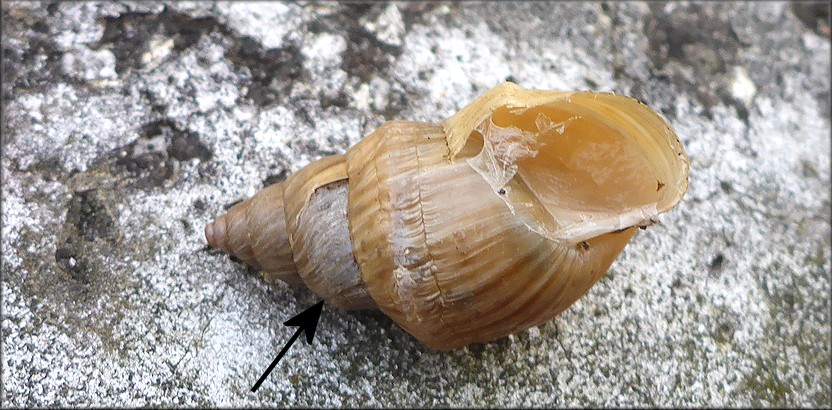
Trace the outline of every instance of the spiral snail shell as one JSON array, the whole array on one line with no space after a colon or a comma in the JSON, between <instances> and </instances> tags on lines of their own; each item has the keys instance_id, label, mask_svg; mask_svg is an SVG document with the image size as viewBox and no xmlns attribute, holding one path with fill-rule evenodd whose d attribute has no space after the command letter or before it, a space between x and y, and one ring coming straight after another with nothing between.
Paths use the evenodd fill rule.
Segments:
<instances>
[{"instance_id":1,"label":"spiral snail shell","mask_svg":"<svg viewBox=\"0 0 832 410\"><path fill-rule=\"evenodd\" d=\"M342 155L328 156L306 166L282 182L270 185L207 225L204 233L210 246L222 249L263 273L265 279L303 285L343 309L378 308L423 343L435 349L445 350L493 340L549 321L583 295L603 275L640 226L648 226L682 199L688 185L689 161L679 139L659 115L635 99L607 93L527 90L508 82L494 88L440 124L389 120Z\"/></svg>"}]
</instances>

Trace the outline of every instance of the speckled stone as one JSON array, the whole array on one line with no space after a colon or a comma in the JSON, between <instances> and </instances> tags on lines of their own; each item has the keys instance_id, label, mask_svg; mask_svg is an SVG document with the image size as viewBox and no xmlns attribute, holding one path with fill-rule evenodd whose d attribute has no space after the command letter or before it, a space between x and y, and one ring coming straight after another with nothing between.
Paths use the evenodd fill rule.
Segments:
<instances>
[{"instance_id":1,"label":"speckled stone","mask_svg":"<svg viewBox=\"0 0 832 410\"><path fill-rule=\"evenodd\" d=\"M2 252L2 403L6 406L495 406L575 407L580 406L832 406L830 370L830 41L828 5L774 2L731 4L711 3L533 2L341 4L337 3L109 2L3 2ZM526 88L611 91L636 97L664 115L679 135L691 159L691 185L685 200L657 225L638 233L604 278L573 306L548 324L496 341L445 353L430 351L379 312L349 313L325 306L314 344L296 343L256 394L248 391L293 332L281 323L317 301L310 292L267 283L227 257L206 250L202 227L223 209L322 156L342 152L390 118L439 122L507 77Z\"/></svg>"}]
</instances>

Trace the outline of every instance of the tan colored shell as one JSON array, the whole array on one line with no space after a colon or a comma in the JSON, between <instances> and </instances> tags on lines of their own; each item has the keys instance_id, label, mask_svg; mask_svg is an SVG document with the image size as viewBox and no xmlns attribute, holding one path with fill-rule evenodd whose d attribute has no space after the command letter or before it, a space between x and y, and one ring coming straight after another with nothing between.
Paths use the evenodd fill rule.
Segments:
<instances>
[{"instance_id":1,"label":"tan colored shell","mask_svg":"<svg viewBox=\"0 0 832 410\"><path fill-rule=\"evenodd\" d=\"M315 293L346 309L377 307L426 345L443 350L489 341L548 321L576 301L603 275L639 227L648 226L680 201L687 189L689 166L683 147L669 126L647 106L628 97L599 93L526 90L504 82L438 125L406 121L389 121L341 155L325 157L234 207L205 228L209 245L223 249L263 272L267 279L306 284Z\"/></svg>"}]
</instances>

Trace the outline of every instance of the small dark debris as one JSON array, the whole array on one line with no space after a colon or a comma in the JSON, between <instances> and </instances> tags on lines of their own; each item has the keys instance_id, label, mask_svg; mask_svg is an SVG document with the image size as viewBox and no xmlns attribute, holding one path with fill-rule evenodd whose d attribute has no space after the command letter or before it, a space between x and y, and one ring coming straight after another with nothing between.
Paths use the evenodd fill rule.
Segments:
<instances>
[{"instance_id":1,"label":"small dark debris","mask_svg":"<svg viewBox=\"0 0 832 410\"><path fill-rule=\"evenodd\" d=\"M207 205L206 202L201 199L198 199L194 201L193 205L194 209L201 212L201 211L205 211L207 209Z\"/></svg>"},{"instance_id":2,"label":"small dark debris","mask_svg":"<svg viewBox=\"0 0 832 410\"><path fill-rule=\"evenodd\" d=\"M598 83L593 80L589 78L585 77L584 80L585 84L591 89L595 89L598 87Z\"/></svg>"},{"instance_id":3,"label":"small dark debris","mask_svg":"<svg viewBox=\"0 0 832 410\"><path fill-rule=\"evenodd\" d=\"M55 256L56 260L67 259L76 255L76 253L75 249L60 247L56 249Z\"/></svg>"},{"instance_id":4,"label":"small dark debris","mask_svg":"<svg viewBox=\"0 0 832 410\"><path fill-rule=\"evenodd\" d=\"M589 243L586 241L581 241L578 245L581 250L586 251L590 248Z\"/></svg>"},{"instance_id":5,"label":"small dark debris","mask_svg":"<svg viewBox=\"0 0 832 410\"><path fill-rule=\"evenodd\" d=\"M500 195L504 195L506 194L506 190L503 188L501 188L496 192Z\"/></svg>"},{"instance_id":6,"label":"small dark debris","mask_svg":"<svg viewBox=\"0 0 832 410\"><path fill-rule=\"evenodd\" d=\"M709 265L709 268L711 272L715 272L721 269L723 265L725 258L723 254L721 253L717 253L711 261Z\"/></svg>"},{"instance_id":7,"label":"small dark debris","mask_svg":"<svg viewBox=\"0 0 832 410\"><path fill-rule=\"evenodd\" d=\"M671 284L671 288L678 288L682 286L682 282L680 278L676 277Z\"/></svg>"},{"instance_id":8,"label":"small dark debris","mask_svg":"<svg viewBox=\"0 0 832 410\"><path fill-rule=\"evenodd\" d=\"M180 161L186 161L191 159L198 158L203 161L209 160L212 156L212 151L200 141L198 137L195 133L188 131L182 131L173 133L171 142L167 150L169 156Z\"/></svg>"},{"instance_id":9,"label":"small dark debris","mask_svg":"<svg viewBox=\"0 0 832 410\"><path fill-rule=\"evenodd\" d=\"M193 226L192 225L190 221L184 218L180 218L180 223L182 224L184 231L188 234L190 234L194 232Z\"/></svg>"},{"instance_id":10,"label":"small dark debris","mask_svg":"<svg viewBox=\"0 0 832 410\"><path fill-rule=\"evenodd\" d=\"M660 181L657 180L657 192L661 190L665 185L665 184Z\"/></svg>"},{"instance_id":11,"label":"small dark debris","mask_svg":"<svg viewBox=\"0 0 832 410\"><path fill-rule=\"evenodd\" d=\"M722 191L728 194L729 194L733 193L733 188L730 182L726 181L721 181L720 183L720 187Z\"/></svg>"}]
</instances>

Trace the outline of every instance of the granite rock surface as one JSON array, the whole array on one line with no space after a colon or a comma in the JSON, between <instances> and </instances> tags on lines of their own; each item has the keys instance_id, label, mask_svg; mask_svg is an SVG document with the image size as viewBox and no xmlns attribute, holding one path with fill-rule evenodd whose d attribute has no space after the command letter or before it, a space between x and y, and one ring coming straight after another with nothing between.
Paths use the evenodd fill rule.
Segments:
<instances>
[{"instance_id":1,"label":"granite rock surface","mask_svg":"<svg viewBox=\"0 0 832 410\"><path fill-rule=\"evenodd\" d=\"M771 2L752 3L504 2L341 4L337 3L113 2L4 2L2 6L2 405L7 406L649 406L832 406L830 370L830 33L828 4ZM602 280L569 309L549 323L494 342L443 353L426 348L379 312L351 313L325 307L314 345L296 344L255 395L248 390L294 331L280 324L317 301L308 291L269 284L226 256L206 251L202 227L227 207L322 156L343 152L389 118L439 122L506 78L528 88L609 91L636 97L663 115L678 133L691 159L691 186L685 200L656 226L639 232Z\"/></svg>"}]
</instances>

